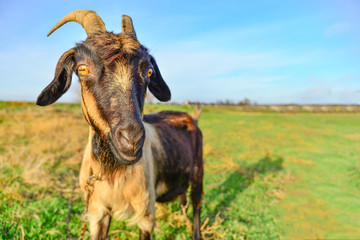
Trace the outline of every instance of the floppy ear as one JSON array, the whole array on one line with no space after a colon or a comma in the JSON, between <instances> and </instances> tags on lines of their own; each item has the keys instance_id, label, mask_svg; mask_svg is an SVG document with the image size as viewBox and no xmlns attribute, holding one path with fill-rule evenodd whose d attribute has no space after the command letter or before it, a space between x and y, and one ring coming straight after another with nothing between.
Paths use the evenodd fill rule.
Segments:
<instances>
[{"instance_id":1,"label":"floppy ear","mask_svg":"<svg viewBox=\"0 0 360 240\"><path fill-rule=\"evenodd\" d=\"M53 81L41 92L37 99L36 104L40 106L45 106L49 105L53 103L57 100L69 89L71 82L72 74L75 63L74 58L75 48L72 48L63 54L60 58L57 64Z\"/></svg>"},{"instance_id":2,"label":"floppy ear","mask_svg":"<svg viewBox=\"0 0 360 240\"><path fill-rule=\"evenodd\" d=\"M159 69L154 58L151 56L150 55L150 60L154 68L155 72L150 78L150 82L148 86L148 87L150 91L158 100L163 101L169 101L171 98L171 93L169 88L165 82L162 77Z\"/></svg>"}]
</instances>

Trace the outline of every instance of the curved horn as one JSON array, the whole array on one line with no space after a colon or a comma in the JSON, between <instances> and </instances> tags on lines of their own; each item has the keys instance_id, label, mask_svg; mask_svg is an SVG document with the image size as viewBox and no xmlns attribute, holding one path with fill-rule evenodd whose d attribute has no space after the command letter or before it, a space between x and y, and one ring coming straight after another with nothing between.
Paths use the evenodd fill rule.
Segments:
<instances>
[{"instance_id":1,"label":"curved horn","mask_svg":"<svg viewBox=\"0 0 360 240\"><path fill-rule=\"evenodd\" d=\"M123 33L133 36L136 40L137 38L137 37L134 29L132 20L129 16L125 15L122 15L122 31Z\"/></svg>"},{"instance_id":2,"label":"curved horn","mask_svg":"<svg viewBox=\"0 0 360 240\"><path fill-rule=\"evenodd\" d=\"M88 10L84 10L80 9L81 10L76 10L71 12L61 19L50 31L47 35L48 36L54 32L57 29L66 23L72 21L76 22L82 25L82 26L85 30L88 36L95 32L106 32L106 29L104 24L101 18L97 15L95 11Z\"/></svg>"}]
</instances>

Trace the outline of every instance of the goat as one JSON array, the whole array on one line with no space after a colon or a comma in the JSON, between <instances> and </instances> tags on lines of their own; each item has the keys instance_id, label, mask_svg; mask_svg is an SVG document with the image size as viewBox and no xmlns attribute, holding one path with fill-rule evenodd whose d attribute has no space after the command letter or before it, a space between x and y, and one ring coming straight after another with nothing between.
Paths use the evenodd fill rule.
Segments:
<instances>
[{"instance_id":1,"label":"goat","mask_svg":"<svg viewBox=\"0 0 360 240\"><path fill-rule=\"evenodd\" d=\"M201 239L201 222L200 217L203 183L202 134L197 125L197 117L193 118L184 112L165 111L149 115L143 115L144 101L147 88L159 101L168 101L171 97L170 90L162 77L156 62L145 47L139 43L130 16L122 15L122 33L118 34L106 31L104 23L94 11L86 10L77 10L68 14L53 27L48 35L69 21L74 21L82 25L87 34L87 39L64 53L60 58L57 64L53 81L40 93L36 103L41 106L52 104L64 94L70 86L73 71L78 76L81 89L81 104L84 117L89 125L89 139L84 154L79 177L81 189L86 197L86 182L90 175L101 173L102 178L94 183L94 191L89 199L87 216L91 239L106 239L111 218L126 219L132 224L137 224L140 230L139 239L152 239L155 222L155 201L162 202L171 201L180 196L182 207L186 204L186 192L191 183L191 197L194 215L192 239Z\"/></svg>"}]
</instances>

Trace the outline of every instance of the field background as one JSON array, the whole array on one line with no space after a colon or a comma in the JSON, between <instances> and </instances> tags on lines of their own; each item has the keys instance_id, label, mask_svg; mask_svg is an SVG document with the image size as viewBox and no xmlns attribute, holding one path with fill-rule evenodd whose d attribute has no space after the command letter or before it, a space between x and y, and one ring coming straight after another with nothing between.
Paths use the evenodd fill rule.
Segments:
<instances>
[{"instance_id":1,"label":"field background","mask_svg":"<svg viewBox=\"0 0 360 240\"><path fill-rule=\"evenodd\" d=\"M199 123L204 136L205 179L202 218L204 238L212 239L360 239L360 113L310 113L301 111L296 113L285 113L274 109L266 112L245 112L237 107L227 107L205 106ZM76 237L80 234L81 217L84 207L84 201L80 192L77 179L80 167L83 150L87 141L88 126L84 121L79 104L57 104L44 108L38 107L30 103L18 103L0 102L0 239L66 239L66 221L71 199L73 199L71 216L69 225L72 236ZM168 204L157 204L157 226L155 230L155 239L190 239L192 211L188 208L186 214L180 210L178 201ZM138 239L138 231L136 227L128 227L122 222L113 221L110 230L110 239ZM169 109L191 112L193 108L189 106L147 105L146 113Z\"/></svg>"}]
</instances>

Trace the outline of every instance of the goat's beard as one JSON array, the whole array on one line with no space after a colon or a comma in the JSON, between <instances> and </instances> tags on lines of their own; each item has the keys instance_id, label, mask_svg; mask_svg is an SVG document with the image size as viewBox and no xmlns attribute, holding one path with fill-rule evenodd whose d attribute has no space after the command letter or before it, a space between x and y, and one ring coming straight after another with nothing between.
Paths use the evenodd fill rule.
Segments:
<instances>
[{"instance_id":1,"label":"goat's beard","mask_svg":"<svg viewBox=\"0 0 360 240\"><path fill-rule=\"evenodd\" d=\"M111 149L107 141L105 141L96 133L95 133L92 140L92 148L93 154L95 157L97 161L99 161L101 168L101 172L106 175L110 176L114 174L118 170L126 168L127 166L123 164L117 159L115 157L111 150Z\"/></svg>"}]
</instances>

